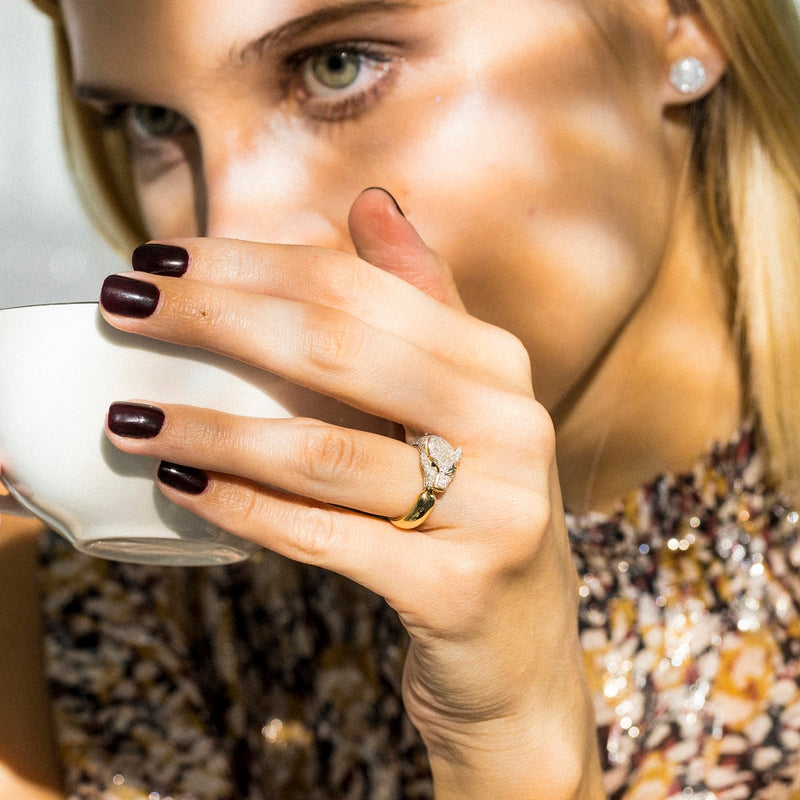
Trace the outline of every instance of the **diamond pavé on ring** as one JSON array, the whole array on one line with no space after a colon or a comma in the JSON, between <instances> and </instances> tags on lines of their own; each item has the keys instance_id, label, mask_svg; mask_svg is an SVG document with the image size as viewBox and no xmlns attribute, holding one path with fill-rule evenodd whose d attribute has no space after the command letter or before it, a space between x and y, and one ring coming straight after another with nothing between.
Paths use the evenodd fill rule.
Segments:
<instances>
[{"instance_id":1,"label":"diamond pav\u00e9 on ring","mask_svg":"<svg viewBox=\"0 0 800 800\"><path fill-rule=\"evenodd\" d=\"M407 513L401 517L390 519L394 526L406 530L411 530L421 525L428 517L432 511L436 501L436 494L444 492L451 483L462 456L462 448L454 449L444 438L434 435L426 434L411 444L419 450L423 482L423 490Z\"/></svg>"}]
</instances>

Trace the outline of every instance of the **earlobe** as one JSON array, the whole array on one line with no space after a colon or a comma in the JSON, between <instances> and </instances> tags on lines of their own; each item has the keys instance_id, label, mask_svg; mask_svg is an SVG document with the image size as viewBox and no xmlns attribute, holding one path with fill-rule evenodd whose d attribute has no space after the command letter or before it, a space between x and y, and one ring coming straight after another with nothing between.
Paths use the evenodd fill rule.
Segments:
<instances>
[{"instance_id":1,"label":"earlobe","mask_svg":"<svg viewBox=\"0 0 800 800\"><path fill-rule=\"evenodd\" d=\"M727 66L727 57L718 39L700 12L678 13L670 17L669 28L664 54L664 71L662 94L664 105L686 105L704 96L715 87L724 74Z\"/></svg>"},{"instance_id":2,"label":"earlobe","mask_svg":"<svg viewBox=\"0 0 800 800\"><path fill-rule=\"evenodd\" d=\"M687 56L679 59L671 65L669 73L669 81L672 87L678 90L683 95L695 95L703 89L707 80L707 74L704 63L699 59L693 56Z\"/></svg>"}]
</instances>

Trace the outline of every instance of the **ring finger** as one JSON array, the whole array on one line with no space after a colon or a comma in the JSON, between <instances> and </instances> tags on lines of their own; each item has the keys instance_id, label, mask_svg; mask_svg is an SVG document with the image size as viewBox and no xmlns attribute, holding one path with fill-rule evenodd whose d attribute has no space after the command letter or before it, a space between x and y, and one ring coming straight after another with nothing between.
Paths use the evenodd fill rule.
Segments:
<instances>
[{"instance_id":1,"label":"ring finger","mask_svg":"<svg viewBox=\"0 0 800 800\"><path fill-rule=\"evenodd\" d=\"M139 403L115 403L110 408L107 421L108 434L114 444L126 452L150 455L171 462L196 466L208 471L232 475L299 496L381 517L401 517L409 508L414 490L421 491L419 451L399 441L381 435L341 427L306 418L278 419L254 419L203 409L169 405L155 406Z\"/></svg>"}]
</instances>

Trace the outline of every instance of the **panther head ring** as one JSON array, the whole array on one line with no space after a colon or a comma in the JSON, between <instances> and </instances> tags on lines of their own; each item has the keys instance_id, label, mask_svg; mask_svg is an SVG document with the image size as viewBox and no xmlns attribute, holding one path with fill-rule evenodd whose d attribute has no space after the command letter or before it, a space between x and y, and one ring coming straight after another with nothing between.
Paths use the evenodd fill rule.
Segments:
<instances>
[{"instance_id":1,"label":"panther head ring","mask_svg":"<svg viewBox=\"0 0 800 800\"><path fill-rule=\"evenodd\" d=\"M401 517L391 518L390 522L396 527L406 530L417 528L425 522L433 510L436 500L436 495L445 491L452 481L462 456L461 447L454 449L446 440L439 436L427 434L416 440L412 446L418 449L423 480L423 490L409 510Z\"/></svg>"}]
</instances>

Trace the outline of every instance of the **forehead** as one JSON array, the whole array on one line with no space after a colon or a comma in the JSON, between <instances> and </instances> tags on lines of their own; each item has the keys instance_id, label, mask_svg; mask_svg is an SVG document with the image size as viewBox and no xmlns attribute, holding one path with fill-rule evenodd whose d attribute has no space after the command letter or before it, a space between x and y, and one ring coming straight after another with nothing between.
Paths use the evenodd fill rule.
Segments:
<instances>
[{"instance_id":1,"label":"forehead","mask_svg":"<svg viewBox=\"0 0 800 800\"><path fill-rule=\"evenodd\" d=\"M449 5L447 0L316 0L256 0L241 3L228 0L62 0L63 15L78 80L83 76L108 75L112 77L122 77L134 58L138 69L147 70L147 61L167 57L175 63L190 67L199 59L208 64L210 59L229 60L246 47L255 37L293 25L332 23L341 18L375 16ZM459 0L461 5L470 0Z\"/></svg>"},{"instance_id":2,"label":"forehead","mask_svg":"<svg viewBox=\"0 0 800 800\"><path fill-rule=\"evenodd\" d=\"M287 58L304 47L320 45L323 33L346 40L408 38L424 49L435 46L441 52L461 41L468 45L461 55L466 68L494 52L512 62L513 54L552 60L551 70L571 69L586 56L587 44L605 58L609 38L623 44L620 60L635 60L636 39L648 39L641 24L656 13L645 10L664 0L506 0L499 4L480 0L246 0L61 0L76 84L92 89L91 96L113 98L120 102L150 102L182 110L187 93L206 94L214 87L230 86L231 68L249 64L252 84L260 79L250 55L268 52ZM270 44L263 50L257 45L265 40ZM603 31L610 19L617 22Z\"/></svg>"}]
</instances>

